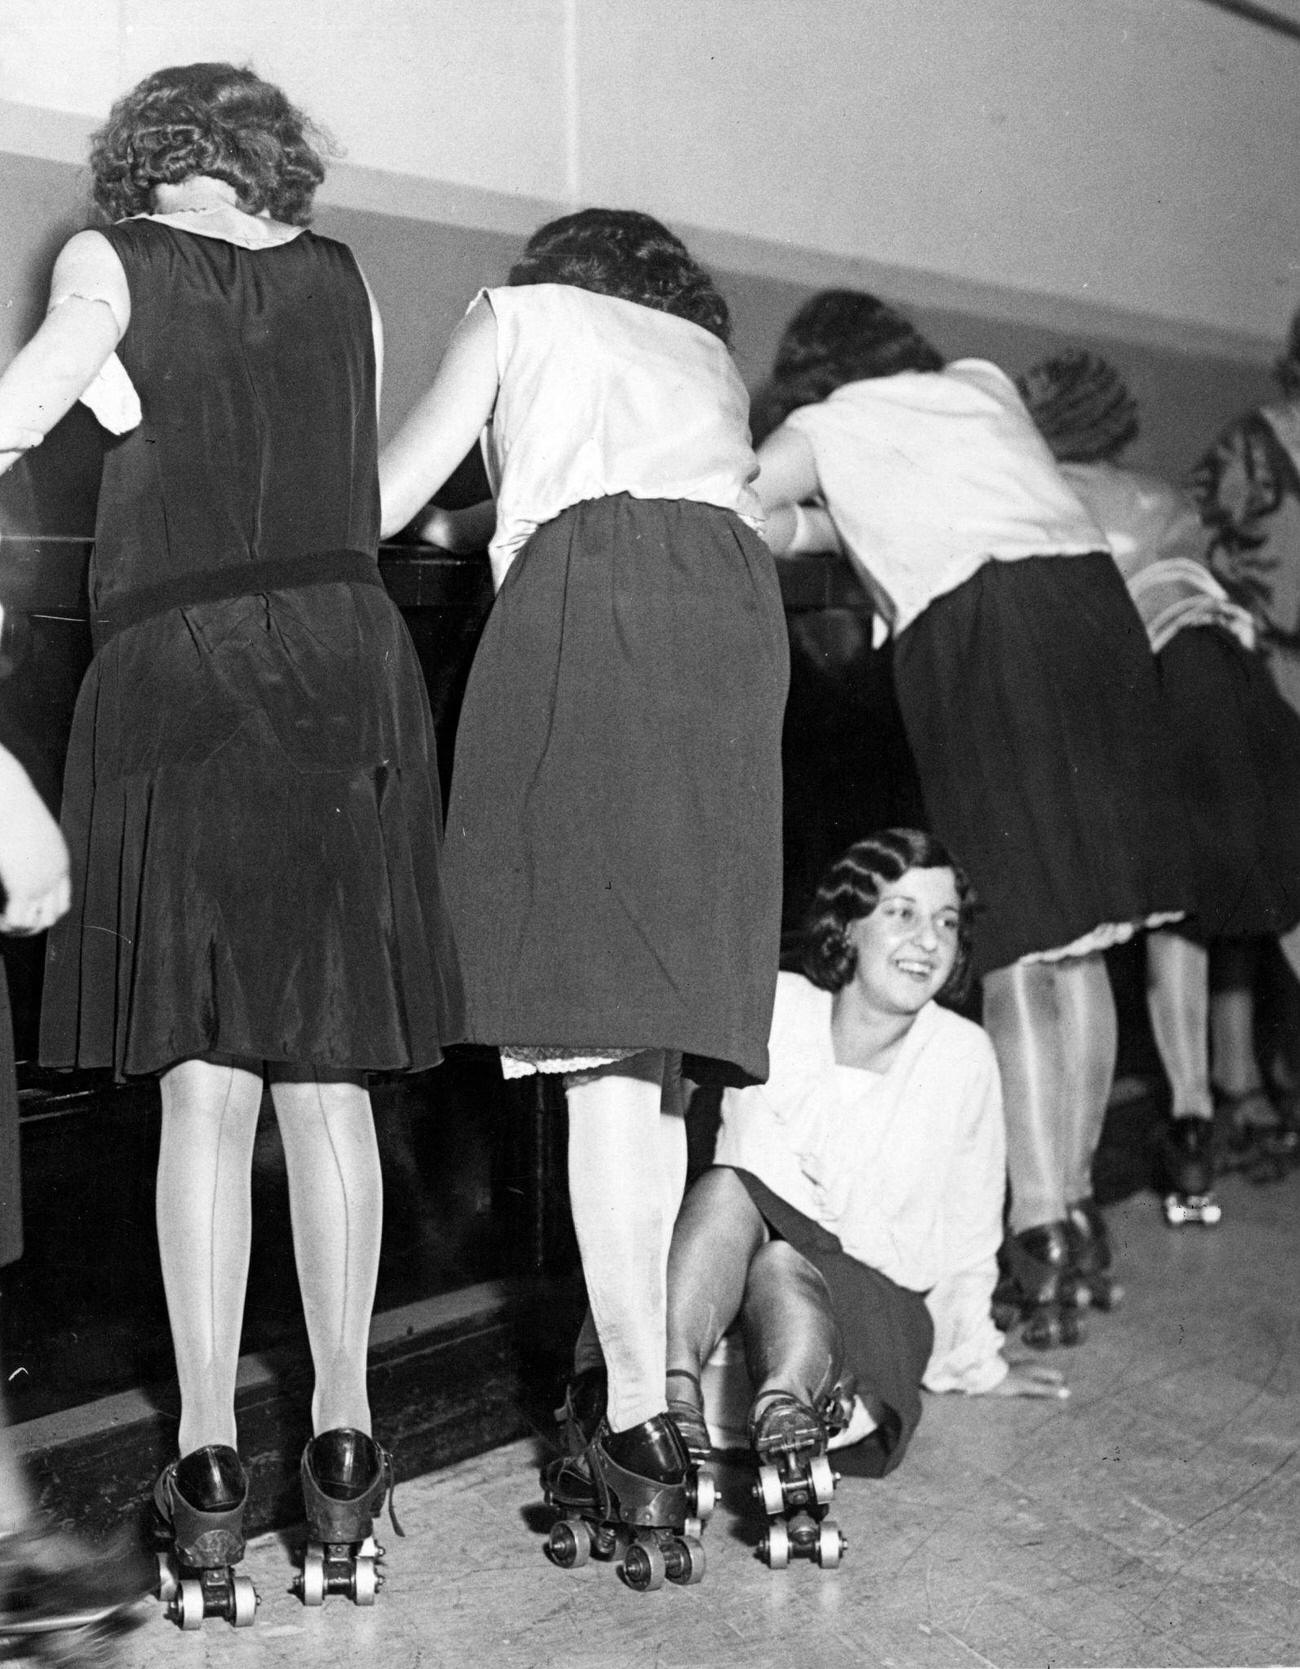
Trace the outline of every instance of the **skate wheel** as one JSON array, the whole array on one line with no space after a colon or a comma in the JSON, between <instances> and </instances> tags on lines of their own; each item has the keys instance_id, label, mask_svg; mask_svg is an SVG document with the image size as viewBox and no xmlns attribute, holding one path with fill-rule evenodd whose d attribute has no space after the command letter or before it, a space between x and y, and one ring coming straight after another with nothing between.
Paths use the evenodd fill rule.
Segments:
<instances>
[{"instance_id":1,"label":"skate wheel","mask_svg":"<svg viewBox=\"0 0 1300 1669\"><path fill-rule=\"evenodd\" d=\"M760 1543L759 1550L761 1556L770 1568L776 1570L787 1568L790 1562L791 1550L791 1542L787 1526L783 1520L777 1519L770 1523Z\"/></svg>"},{"instance_id":2,"label":"skate wheel","mask_svg":"<svg viewBox=\"0 0 1300 1669\"><path fill-rule=\"evenodd\" d=\"M356 1606L369 1607L375 1604L378 1587L374 1558L363 1555L358 1555L353 1573L351 1587L351 1597Z\"/></svg>"},{"instance_id":3,"label":"skate wheel","mask_svg":"<svg viewBox=\"0 0 1300 1669\"><path fill-rule=\"evenodd\" d=\"M704 1544L694 1535L684 1535L674 1549L673 1569L669 1572L669 1581L674 1582L680 1587L695 1587L697 1582L704 1582Z\"/></svg>"},{"instance_id":4,"label":"skate wheel","mask_svg":"<svg viewBox=\"0 0 1300 1669\"><path fill-rule=\"evenodd\" d=\"M310 1608L320 1607L324 1601L326 1589L324 1556L322 1547L316 1543L309 1543L304 1551L302 1569L300 1577L300 1592L303 1605Z\"/></svg>"},{"instance_id":5,"label":"skate wheel","mask_svg":"<svg viewBox=\"0 0 1300 1669\"><path fill-rule=\"evenodd\" d=\"M158 1576L158 1598L165 1604L170 1604L176 1595L179 1577L174 1557L170 1552L159 1552L157 1556Z\"/></svg>"},{"instance_id":6,"label":"skate wheel","mask_svg":"<svg viewBox=\"0 0 1300 1669\"><path fill-rule=\"evenodd\" d=\"M663 1552L656 1541L636 1540L627 1549L622 1567L624 1579L634 1591L643 1592L656 1591L663 1586L666 1576L666 1564Z\"/></svg>"},{"instance_id":7,"label":"skate wheel","mask_svg":"<svg viewBox=\"0 0 1300 1669\"><path fill-rule=\"evenodd\" d=\"M1222 1218L1222 1208L1216 1201L1206 1205L1203 1209L1200 1220L1205 1226L1213 1227L1218 1225Z\"/></svg>"},{"instance_id":8,"label":"skate wheel","mask_svg":"<svg viewBox=\"0 0 1300 1669\"><path fill-rule=\"evenodd\" d=\"M231 1585L231 1609L230 1622L234 1628L243 1628L251 1626L255 1622L258 1600L252 1580L248 1576L240 1575L233 1577Z\"/></svg>"},{"instance_id":9,"label":"skate wheel","mask_svg":"<svg viewBox=\"0 0 1300 1669\"><path fill-rule=\"evenodd\" d=\"M808 1475L814 1501L821 1506L827 1506L833 1498L836 1481L835 1476L829 1461L825 1455L820 1455L813 1458L809 1465Z\"/></svg>"},{"instance_id":10,"label":"skate wheel","mask_svg":"<svg viewBox=\"0 0 1300 1669\"><path fill-rule=\"evenodd\" d=\"M1073 1347L1085 1341L1087 1335L1086 1330L1076 1313L1066 1311L1061 1314L1060 1327L1060 1343L1067 1347Z\"/></svg>"},{"instance_id":11,"label":"skate wheel","mask_svg":"<svg viewBox=\"0 0 1300 1669\"><path fill-rule=\"evenodd\" d=\"M708 1522L715 1509L716 1503L716 1486L712 1471L702 1468L697 1470L692 1483L690 1494L694 1510L693 1515L702 1525Z\"/></svg>"},{"instance_id":12,"label":"skate wheel","mask_svg":"<svg viewBox=\"0 0 1300 1669\"><path fill-rule=\"evenodd\" d=\"M578 1519L563 1519L552 1525L548 1538L547 1550L552 1562L561 1568L568 1569L577 1568L586 1564L591 1556L592 1546L591 1532L585 1521Z\"/></svg>"},{"instance_id":13,"label":"skate wheel","mask_svg":"<svg viewBox=\"0 0 1300 1669\"><path fill-rule=\"evenodd\" d=\"M782 1512L785 1506L785 1497L778 1468L770 1465L764 1465L759 1467L757 1484L753 1490L768 1517L772 1517Z\"/></svg>"},{"instance_id":14,"label":"skate wheel","mask_svg":"<svg viewBox=\"0 0 1300 1669\"><path fill-rule=\"evenodd\" d=\"M815 1557L822 1569L833 1569L839 1566L846 1543L837 1525L829 1519L820 1523Z\"/></svg>"},{"instance_id":15,"label":"skate wheel","mask_svg":"<svg viewBox=\"0 0 1300 1669\"><path fill-rule=\"evenodd\" d=\"M205 1613L202 1583L194 1579L183 1579L178 1585L174 1600L174 1608L176 1620L183 1631L196 1631L202 1626Z\"/></svg>"}]
</instances>

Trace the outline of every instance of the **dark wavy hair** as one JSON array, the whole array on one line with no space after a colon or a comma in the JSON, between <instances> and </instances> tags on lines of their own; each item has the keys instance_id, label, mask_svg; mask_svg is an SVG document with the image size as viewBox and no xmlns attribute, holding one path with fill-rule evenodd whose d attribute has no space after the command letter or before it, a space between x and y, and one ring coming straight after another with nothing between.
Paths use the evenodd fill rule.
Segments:
<instances>
[{"instance_id":1,"label":"dark wavy hair","mask_svg":"<svg viewBox=\"0 0 1300 1669\"><path fill-rule=\"evenodd\" d=\"M174 66L152 73L113 105L106 123L93 135L90 159L95 203L111 221L150 210L155 186L178 184L192 176L205 174L233 185L241 208L250 213L266 211L285 224L304 225L309 222L314 194L325 173L324 157L333 153L331 143L279 90L248 69L221 62Z\"/></svg>"},{"instance_id":2,"label":"dark wavy hair","mask_svg":"<svg viewBox=\"0 0 1300 1669\"><path fill-rule=\"evenodd\" d=\"M544 224L530 238L521 257L510 270L509 285L564 284L633 302L694 322L729 345L731 328L728 304L679 238L654 218L636 211L590 207Z\"/></svg>"},{"instance_id":3,"label":"dark wavy hair","mask_svg":"<svg viewBox=\"0 0 1300 1669\"><path fill-rule=\"evenodd\" d=\"M856 290L834 289L817 293L794 314L781 337L770 376L754 398L750 420L756 446L794 410L821 401L843 384L909 371L942 370L945 360L902 313L873 295Z\"/></svg>"},{"instance_id":4,"label":"dark wavy hair","mask_svg":"<svg viewBox=\"0 0 1300 1669\"><path fill-rule=\"evenodd\" d=\"M1018 392L1056 459L1067 464L1116 460L1140 432L1138 405L1119 371L1105 357L1077 348L1044 359L1016 378Z\"/></svg>"},{"instance_id":5,"label":"dark wavy hair","mask_svg":"<svg viewBox=\"0 0 1300 1669\"><path fill-rule=\"evenodd\" d=\"M818 987L836 993L850 982L856 966L856 953L846 935L850 924L873 913L885 885L899 881L911 869L947 868L953 872L959 907L956 956L952 970L936 999L958 1003L967 992L971 958L976 897L970 880L942 843L927 833L909 828L893 828L877 832L855 843L827 869L817 889L806 926L802 964L805 975Z\"/></svg>"}]
</instances>

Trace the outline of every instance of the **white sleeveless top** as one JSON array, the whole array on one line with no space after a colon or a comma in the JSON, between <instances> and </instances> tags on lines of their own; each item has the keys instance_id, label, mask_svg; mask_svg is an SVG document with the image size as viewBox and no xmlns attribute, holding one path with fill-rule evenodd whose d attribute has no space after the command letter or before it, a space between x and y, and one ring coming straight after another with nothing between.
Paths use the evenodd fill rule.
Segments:
<instances>
[{"instance_id":1,"label":"white sleeveless top","mask_svg":"<svg viewBox=\"0 0 1300 1669\"><path fill-rule=\"evenodd\" d=\"M497 322L499 392L483 449L497 504L496 531L490 549L494 581L499 589L516 554L537 528L577 502L622 493L638 498L700 501L732 511L757 530L763 526L762 510L750 485L758 470L748 431L748 395L724 343L702 327L659 310L558 283L484 290L474 301L491 306Z\"/></svg>"},{"instance_id":2,"label":"white sleeveless top","mask_svg":"<svg viewBox=\"0 0 1300 1669\"><path fill-rule=\"evenodd\" d=\"M956 589L986 561L1084 553L1106 549L1105 537L1063 478L1009 377L990 362L967 358L936 372L907 372L845 384L820 403L794 410L785 421L811 444L824 500L851 559L884 591L893 607L892 630L900 634L934 599Z\"/></svg>"}]
</instances>

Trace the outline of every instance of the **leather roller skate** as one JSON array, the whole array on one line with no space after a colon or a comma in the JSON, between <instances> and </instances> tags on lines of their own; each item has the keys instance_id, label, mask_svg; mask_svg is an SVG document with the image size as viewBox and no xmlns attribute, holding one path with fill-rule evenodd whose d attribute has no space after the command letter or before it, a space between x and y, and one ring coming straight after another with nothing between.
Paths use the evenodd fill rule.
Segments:
<instances>
[{"instance_id":1,"label":"leather roller skate","mask_svg":"<svg viewBox=\"0 0 1300 1669\"><path fill-rule=\"evenodd\" d=\"M567 1383L563 1404L554 1411L560 1430L562 1446L565 1453L574 1456L582 1454L598 1432L605 1417L608 1386L606 1370L601 1365L576 1371Z\"/></svg>"},{"instance_id":2,"label":"leather roller skate","mask_svg":"<svg viewBox=\"0 0 1300 1669\"><path fill-rule=\"evenodd\" d=\"M1123 1299L1123 1288L1111 1275L1112 1253L1105 1220L1095 1201L1089 1196L1068 1205L1065 1222L1069 1259L1068 1271L1062 1283L1062 1299L1078 1308L1091 1306L1108 1312Z\"/></svg>"},{"instance_id":3,"label":"leather roller skate","mask_svg":"<svg viewBox=\"0 0 1300 1669\"><path fill-rule=\"evenodd\" d=\"M301 1570L293 1583L305 1606L318 1608L328 1594L343 1594L359 1606L372 1606L385 1579L376 1569L386 1552L373 1535L373 1519L388 1497L394 1531L403 1535L391 1506L394 1478L392 1456L370 1436L354 1428L338 1428L314 1437L304 1448L300 1472L308 1534Z\"/></svg>"},{"instance_id":4,"label":"leather roller skate","mask_svg":"<svg viewBox=\"0 0 1300 1669\"><path fill-rule=\"evenodd\" d=\"M1023 1343L1034 1350L1077 1345L1087 1336L1076 1307L1063 1301L1071 1260L1066 1222L1058 1221L1007 1235L999 1252L1001 1275L993 1295L993 1313L996 1324L1006 1332L1019 1325Z\"/></svg>"},{"instance_id":5,"label":"leather roller skate","mask_svg":"<svg viewBox=\"0 0 1300 1669\"><path fill-rule=\"evenodd\" d=\"M1282 1180L1300 1157L1300 1133L1290 1118L1281 1116L1270 1095L1261 1087L1236 1093L1214 1090L1214 1124L1216 1136L1215 1166L1220 1173L1241 1172L1252 1183L1259 1185Z\"/></svg>"},{"instance_id":6,"label":"leather roller skate","mask_svg":"<svg viewBox=\"0 0 1300 1669\"><path fill-rule=\"evenodd\" d=\"M793 1556L811 1558L824 1569L837 1568L848 1543L838 1526L827 1516L838 1478L826 1457L830 1428L821 1413L791 1394L779 1391L760 1394L750 1421L750 1443L759 1464L753 1492L771 1521L759 1542L759 1554L772 1569L785 1569Z\"/></svg>"},{"instance_id":7,"label":"leather roller skate","mask_svg":"<svg viewBox=\"0 0 1300 1669\"><path fill-rule=\"evenodd\" d=\"M88 1666L92 1669L107 1669L114 1659L116 1638L143 1620L131 1610L154 1586L153 1564L130 1536L121 1536L102 1550L91 1548L60 1531L37 1527L0 1538L0 1658L20 1657L46 1666Z\"/></svg>"},{"instance_id":8,"label":"leather roller skate","mask_svg":"<svg viewBox=\"0 0 1300 1669\"><path fill-rule=\"evenodd\" d=\"M165 1468L155 1484L154 1501L162 1535L173 1544L158 1554L158 1593L171 1619L186 1631L198 1630L207 1616L220 1616L237 1628L252 1626L259 1601L250 1578L233 1572L244 1553L243 1517L248 1491L248 1477L234 1449L223 1445L202 1447Z\"/></svg>"},{"instance_id":9,"label":"leather roller skate","mask_svg":"<svg viewBox=\"0 0 1300 1669\"><path fill-rule=\"evenodd\" d=\"M625 1432L610 1433L604 1425L582 1455L561 1457L547 1468L543 1479L547 1500L561 1515L551 1527L547 1550L552 1561L563 1568L581 1567L593 1556L619 1561L624 1581L637 1592L656 1591L667 1580L682 1586L702 1581L706 1560L700 1536L704 1516L694 1468L673 1420L665 1412Z\"/></svg>"},{"instance_id":10,"label":"leather roller skate","mask_svg":"<svg viewBox=\"0 0 1300 1669\"><path fill-rule=\"evenodd\" d=\"M1159 1138L1158 1154L1164 1182L1162 1201L1166 1223L1173 1228L1191 1223L1214 1227L1221 1220L1222 1210L1213 1193L1215 1134L1211 1121L1194 1117L1182 1117L1169 1120Z\"/></svg>"}]
</instances>

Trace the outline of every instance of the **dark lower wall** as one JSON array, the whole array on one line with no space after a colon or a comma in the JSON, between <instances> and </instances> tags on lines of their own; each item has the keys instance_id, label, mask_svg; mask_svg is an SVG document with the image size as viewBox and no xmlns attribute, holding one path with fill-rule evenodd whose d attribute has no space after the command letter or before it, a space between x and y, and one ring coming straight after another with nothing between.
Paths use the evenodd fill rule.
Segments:
<instances>
[{"instance_id":1,"label":"dark lower wall","mask_svg":"<svg viewBox=\"0 0 1300 1669\"><path fill-rule=\"evenodd\" d=\"M1269 395L1270 381L1262 363L1225 355L1190 327L1184 352L1156 343L1140 318L1121 334L1112 315L1071 314L1062 303L1059 329L1015 322L1014 302L1002 296L997 316L920 305L914 314L942 351L952 357L975 354L991 358L1015 372L1062 345L1088 345L1107 353L1127 374L1144 410L1145 432L1131 455L1132 464L1176 477L1183 474L1226 421ZM325 204L318 217L318 229L352 244L376 292L387 331L384 428L389 433L428 384L451 329L480 285L502 282L522 241L515 235ZM0 152L0 221L9 232L0 249L0 361L16 350L41 317L50 266L64 238L89 221L84 168ZM0 536L8 532L86 534L91 530L98 455L98 428L79 408L33 456L0 482ZM718 268L715 274L733 307L737 361L751 386L762 379L783 324L811 288L750 272ZM900 281L889 298L907 307L910 299Z\"/></svg>"}]
</instances>

